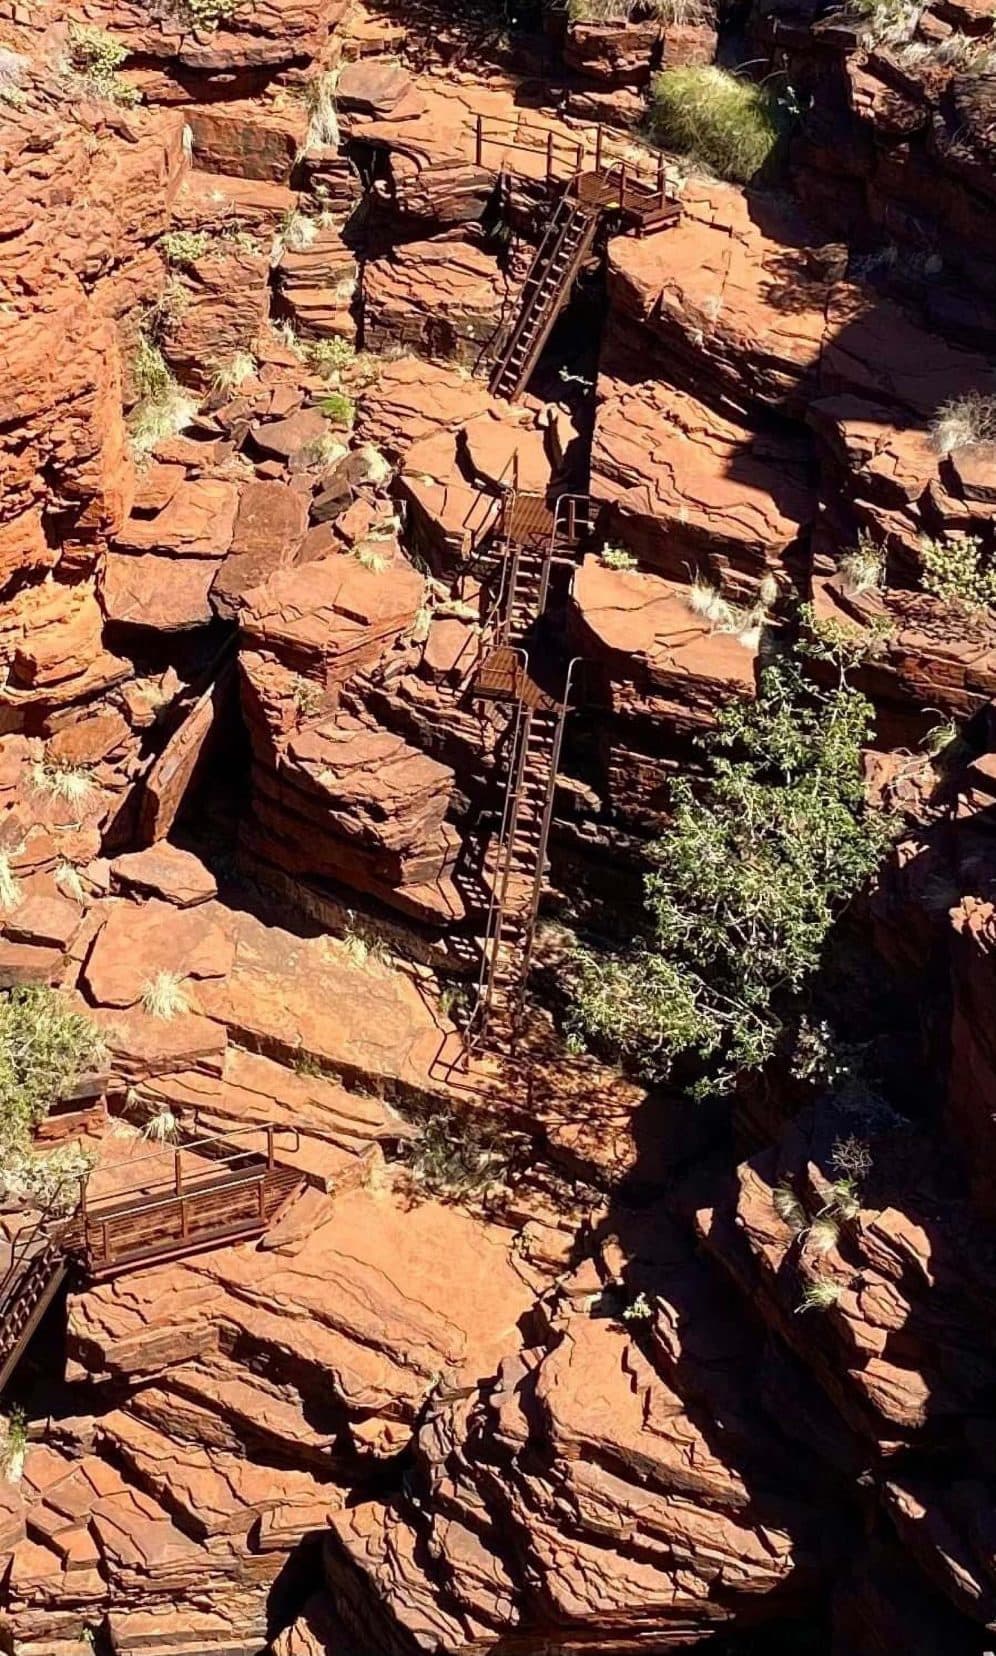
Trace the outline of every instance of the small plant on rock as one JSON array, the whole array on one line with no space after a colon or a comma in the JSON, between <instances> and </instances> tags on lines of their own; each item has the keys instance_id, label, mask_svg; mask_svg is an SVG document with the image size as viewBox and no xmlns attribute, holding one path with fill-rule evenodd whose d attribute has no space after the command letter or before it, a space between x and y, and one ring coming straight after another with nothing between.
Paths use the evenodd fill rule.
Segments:
<instances>
[{"instance_id":1,"label":"small plant on rock","mask_svg":"<svg viewBox=\"0 0 996 1656\"><path fill-rule=\"evenodd\" d=\"M215 31L222 23L230 21L240 8L241 0L168 0L167 13L179 27L206 33Z\"/></svg>"},{"instance_id":2,"label":"small plant on rock","mask_svg":"<svg viewBox=\"0 0 996 1656\"><path fill-rule=\"evenodd\" d=\"M293 701L296 709L303 717L311 717L320 710L324 701L324 695L320 685L299 675L295 679L293 691Z\"/></svg>"},{"instance_id":3,"label":"small plant on rock","mask_svg":"<svg viewBox=\"0 0 996 1656\"><path fill-rule=\"evenodd\" d=\"M77 902L84 903L86 896L85 888L78 867L67 861L62 861L57 864L54 877L57 885L62 892Z\"/></svg>"},{"instance_id":4,"label":"small plant on rock","mask_svg":"<svg viewBox=\"0 0 996 1656\"><path fill-rule=\"evenodd\" d=\"M302 457L307 465L326 468L334 465L348 453L346 446L330 431L305 445L301 452Z\"/></svg>"},{"instance_id":5,"label":"small plant on rock","mask_svg":"<svg viewBox=\"0 0 996 1656\"><path fill-rule=\"evenodd\" d=\"M817 1215L808 1228L806 1235L807 1242L814 1252L821 1255L831 1252L835 1247L839 1239L839 1226L833 1214L827 1212Z\"/></svg>"},{"instance_id":6,"label":"small plant on rock","mask_svg":"<svg viewBox=\"0 0 996 1656\"><path fill-rule=\"evenodd\" d=\"M606 22L627 23L635 4L635 0L568 0L567 11L570 22L593 23L601 23Z\"/></svg>"},{"instance_id":7,"label":"small plant on rock","mask_svg":"<svg viewBox=\"0 0 996 1656\"><path fill-rule=\"evenodd\" d=\"M818 615L811 604L802 604L799 611L800 620L805 631L804 652L815 659L829 662L836 666L842 676L882 652L893 634L894 624L888 615L873 615L862 626L835 617Z\"/></svg>"},{"instance_id":8,"label":"small plant on rock","mask_svg":"<svg viewBox=\"0 0 996 1656\"><path fill-rule=\"evenodd\" d=\"M981 75L996 72L996 37L991 33L985 36L970 36L958 31L954 31L939 41L913 41L900 46L893 55L903 68L911 70L923 69L927 70L950 69L960 75L970 74Z\"/></svg>"},{"instance_id":9,"label":"small plant on rock","mask_svg":"<svg viewBox=\"0 0 996 1656\"><path fill-rule=\"evenodd\" d=\"M356 350L351 342L343 337L336 337L306 342L304 346L305 357L309 366L327 378L331 378L356 360Z\"/></svg>"},{"instance_id":10,"label":"small plant on rock","mask_svg":"<svg viewBox=\"0 0 996 1656\"><path fill-rule=\"evenodd\" d=\"M800 1312L817 1309L826 1310L839 1303L842 1293L841 1286L831 1278L819 1278L805 1286L800 1304L796 1309Z\"/></svg>"},{"instance_id":11,"label":"small plant on rock","mask_svg":"<svg viewBox=\"0 0 996 1656\"><path fill-rule=\"evenodd\" d=\"M279 263L285 251L298 252L305 251L314 244L320 228L317 220L296 207L291 209L285 214L275 235L271 255L271 264L275 265Z\"/></svg>"},{"instance_id":12,"label":"small plant on rock","mask_svg":"<svg viewBox=\"0 0 996 1656\"><path fill-rule=\"evenodd\" d=\"M407 1147L406 1157L414 1184L439 1197L466 1197L480 1194L501 1181L507 1172L508 1152L495 1128L489 1123L442 1109L426 1115L418 1121L416 1133Z\"/></svg>"},{"instance_id":13,"label":"small plant on rock","mask_svg":"<svg viewBox=\"0 0 996 1656\"><path fill-rule=\"evenodd\" d=\"M22 888L11 867L11 854L7 851L0 851L0 909L5 910L15 908L22 901Z\"/></svg>"},{"instance_id":14,"label":"small plant on rock","mask_svg":"<svg viewBox=\"0 0 996 1656\"><path fill-rule=\"evenodd\" d=\"M29 66L29 58L6 47L0 47L0 103L16 109L24 107L27 100L21 83Z\"/></svg>"},{"instance_id":15,"label":"small plant on rock","mask_svg":"<svg viewBox=\"0 0 996 1656\"><path fill-rule=\"evenodd\" d=\"M159 245L170 264L185 267L194 264L208 252L212 244L212 237L205 231L178 230L167 232L161 237Z\"/></svg>"},{"instance_id":16,"label":"small plant on rock","mask_svg":"<svg viewBox=\"0 0 996 1656\"><path fill-rule=\"evenodd\" d=\"M354 552L358 562L366 569L376 574L384 573L392 567L392 558L369 545L362 545Z\"/></svg>"},{"instance_id":17,"label":"small plant on rock","mask_svg":"<svg viewBox=\"0 0 996 1656\"><path fill-rule=\"evenodd\" d=\"M256 358L248 351L236 351L230 359L218 366L212 380L212 388L216 393L229 394L238 390L248 378L255 374L257 367Z\"/></svg>"},{"instance_id":18,"label":"small plant on rock","mask_svg":"<svg viewBox=\"0 0 996 1656\"><path fill-rule=\"evenodd\" d=\"M924 590L954 608L970 613L979 613L996 605L996 574L991 557L984 551L981 537L965 534L953 534L945 539L921 538L920 545L922 569L921 584Z\"/></svg>"},{"instance_id":19,"label":"small plant on rock","mask_svg":"<svg viewBox=\"0 0 996 1656\"><path fill-rule=\"evenodd\" d=\"M931 428L933 443L939 453L946 454L965 447L996 442L996 395L972 392L947 401L938 411Z\"/></svg>"},{"instance_id":20,"label":"small plant on rock","mask_svg":"<svg viewBox=\"0 0 996 1656\"><path fill-rule=\"evenodd\" d=\"M167 1105L162 1105L147 1120L141 1130L141 1136L147 1140L162 1144L176 1140L180 1130L179 1120Z\"/></svg>"},{"instance_id":21,"label":"small plant on rock","mask_svg":"<svg viewBox=\"0 0 996 1656\"><path fill-rule=\"evenodd\" d=\"M622 1319L625 1323L646 1321L653 1318L654 1309L644 1292L640 1292L636 1297L622 1312Z\"/></svg>"},{"instance_id":22,"label":"small plant on rock","mask_svg":"<svg viewBox=\"0 0 996 1656\"><path fill-rule=\"evenodd\" d=\"M910 41L924 8L922 0L848 0L847 11L860 30L867 44L897 44Z\"/></svg>"},{"instance_id":23,"label":"small plant on rock","mask_svg":"<svg viewBox=\"0 0 996 1656\"><path fill-rule=\"evenodd\" d=\"M309 115L308 125L301 154L306 155L319 148L339 149L341 137L336 102L336 89L339 75L334 71L328 71L316 76L309 85L306 93Z\"/></svg>"},{"instance_id":24,"label":"small plant on rock","mask_svg":"<svg viewBox=\"0 0 996 1656\"><path fill-rule=\"evenodd\" d=\"M0 1416L0 1477L9 1484L17 1484L22 1476L28 1441L26 1416L20 1408L14 1407L7 1416Z\"/></svg>"},{"instance_id":25,"label":"small plant on rock","mask_svg":"<svg viewBox=\"0 0 996 1656\"><path fill-rule=\"evenodd\" d=\"M39 792L51 795L78 809L82 808L94 792L96 784L90 772L83 767L45 762L40 762L33 765L30 772L32 784Z\"/></svg>"},{"instance_id":26,"label":"small plant on rock","mask_svg":"<svg viewBox=\"0 0 996 1656\"><path fill-rule=\"evenodd\" d=\"M127 420L132 450L140 457L148 454L161 442L177 434L190 424L197 412L197 401L182 391L170 372L160 349L144 328L139 334L131 369L138 399Z\"/></svg>"},{"instance_id":27,"label":"small plant on rock","mask_svg":"<svg viewBox=\"0 0 996 1656\"><path fill-rule=\"evenodd\" d=\"M772 1193L772 1203L776 1213L790 1228L798 1236L807 1226L806 1212L791 1186L785 1182L775 1186Z\"/></svg>"},{"instance_id":28,"label":"small plant on rock","mask_svg":"<svg viewBox=\"0 0 996 1656\"><path fill-rule=\"evenodd\" d=\"M388 959L386 948L379 938L369 936L357 929L349 929L339 941L339 947L353 966L365 969L386 965Z\"/></svg>"},{"instance_id":29,"label":"small plant on rock","mask_svg":"<svg viewBox=\"0 0 996 1656\"><path fill-rule=\"evenodd\" d=\"M846 1221L855 1219L859 1214L861 1205L855 1177L848 1175L836 1179L831 1185L826 1206L828 1211L840 1220Z\"/></svg>"},{"instance_id":30,"label":"small plant on rock","mask_svg":"<svg viewBox=\"0 0 996 1656\"><path fill-rule=\"evenodd\" d=\"M139 94L118 79L117 71L128 56L128 49L101 27L70 22L68 44L68 62L70 73L76 77L87 95L127 105L135 104Z\"/></svg>"},{"instance_id":31,"label":"small plant on rock","mask_svg":"<svg viewBox=\"0 0 996 1656\"><path fill-rule=\"evenodd\" d=\"M860 534L856 547L845 552L838 562L838 569L846 590L856 595L883 587L885 577L885 551L866 534Z\"/></svg>"},{"instance_id":32,"label":"small plant on rock","mask_svg":"<svg viewBox=\"0 0 996 1656\"><path fill-rule=\"evenodd\" d=\"M872 1170L873 1160L871 1151L867 1142L851 1134L836 1140L833 1145L830 1158L832 1167L856 1189Z\"/></svg>"},{"instance_id":33,"label":"small plant on rock","mask_svg":"<svg viewBox=\"0 0 996 1656\"><path fill-rule=\"evenodd\" d=\"M637 558L627 549L622 547L610 546L602 549L599 555L599 561L605 566L613 570L626 571L635 570L637 566Z\"/></svg>"},{"instance_id":34,"label":"small plant on rock","mask_svg":"<svg viewBox=\"0 0 996 1656\"><path fill-rule=\"evenodd\" d=\"M319 405L322 413L338 427L351 428L355 419L355 404L349 395L340 391L334 391L322 399Z\"/></svg>"},{"instance_id":35,"label":"small plant on rock","mask_svg":"<svg viewBox=\"0 0 996 1656\"><path fill-rule=\"evenodd\" d=\"M145 984L142 995L142 1006L152 1016L165 1022L189 1010L189 1002L183 987L184 980L183 975L177 972L162 970Z\"/></svg>"}]
</instances>

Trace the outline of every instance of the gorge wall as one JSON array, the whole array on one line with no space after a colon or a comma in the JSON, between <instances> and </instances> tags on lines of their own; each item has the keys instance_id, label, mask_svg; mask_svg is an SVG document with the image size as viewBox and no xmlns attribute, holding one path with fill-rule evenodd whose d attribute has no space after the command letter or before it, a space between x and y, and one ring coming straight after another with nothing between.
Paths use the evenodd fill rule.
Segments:
<instances>
[{"instance_id":1,"label":"gorge wall","mask_svg":"<svg viewBox=\"0 0 996 1656\"><path fill-rule=\"evenodd\" d=\"M57 1302L6 1397L27 1417L27 1442L0 1488L3 1647L14 1656L625 1656L672 1651L982 1656L996 1627L993 1281L996 1277L995 621L924 590L924 543L996 549L996 444L937 422L951 404L996 395L996 65L992 17L977 0L935 0L892 46L817 6L754 5L747 16L587 24L550 9L527 34L484 12L334 0L0 3L0 987L52 985L101 1030L107 1073L45 1124L46 1141L83 1145L94 1196L173 1174L172 1136L196 1174L206 1134L247 1145L267 1122L301 1186L264 1236L113 1276ZM593 893L634 910L674 776L698 774L696 741L726 704L754 696L765 654L796 603L860 659L851 676L876 708L867 789L903 826L875 888L847 920L844 1014L881 1080L847 1095L803 1079L740 1089L730 1113L638 1085L562 1040L556 987L517 1050L464 1053L461 1010L475 983L508 726L502 707L473 694L500 590L494 538L510 478L523 493L591 492L600 533L550 600L550 660L585 663L560 765L536 986L556 980L562 921ZM524 397L510 405L486 386L552 198L579 155L655 167L640 132L652 73L730 52L734 21L746 27L740 54L789 77L800 112L778 186L727 184L667 157L679 222L645 236L613 232L583 274ZM845 1145L861 1159L856 1194L823 1230ZM0 1215L8 1257L26 1213L13 1194ZM877 577L855 582L846 554L871 543Z\"/></svg>"}]
</instances>

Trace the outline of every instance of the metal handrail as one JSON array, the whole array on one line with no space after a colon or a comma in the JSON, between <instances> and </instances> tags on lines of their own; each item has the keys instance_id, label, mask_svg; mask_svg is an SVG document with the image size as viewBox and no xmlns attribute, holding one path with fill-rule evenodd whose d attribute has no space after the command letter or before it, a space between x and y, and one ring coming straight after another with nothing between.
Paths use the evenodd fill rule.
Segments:
<instances>
[{"instance_id":1,"label":"metal handrail","mask_svg":"<svg viewBox=\"0 0 996 1656\"><path fill-rule=\"evenodd\" d=\"M46 1209L32 1227L28 1227L16 1237L12 1246L10 1263L0 1282L0 1317L8 1308L8 1299L12 1289L16 1289L22 1279L22 1267L26 1259L31 1263L42 1256L46 1250L44 1246L30 1257L31 1246L41 1233L48 1244L58 1240L58 1226L50 1227L51 1213Z\"/></svg>"},{"instance_id":2,"label":"metal handrail","mask_svg":"<svg viewBox=\"0 0 996 1656\"><path fill-rule=\"evenodd\" d=\"M568 149L573 157L573 165L565 182L577 175L583 164L585 149L583 141L571 140L551 128L517 121L510 117L477 114L474 124L475 148L475 164L483 168L485 144L501 144L504 149L517 149L530 154L544 154L546 163L545 183L557 182L554 166L562 158L557 149ZM514 136L506 137L501 133L491 137L485 129L486 123L511 129ZM538 142L532 143L520 134L536 132Z\"/></svg>"},{"instance_id":3,"label":"metal handrail","mask_svg":"<svg viewBox=\"0 0 996 1656\"><path fill-rule=\"evenodd\" d=\"M510 400L515 398L524 385L547 340L564 298L570 290L592 238L597 215L589 211L579 202L572 207L568 201L566 212L563 203L559 203L544 233L524 279L517 308L506 343L489 379L489 388L495 395L509 369L516 349L522 339L527 336L527 352L516 373ZM569 234L576 229L579 217L584 221L576 245L570 254L553 290L553 297L543 289L545 277L564 249ZM535 322L534 336L529 340L529 330ZM562 222L557 229L558 215L563 212Z\"/></svg>"},{"instance_id":4,"label":"metal handrail","mask_svg":"<svg viewBox=\"0 0 996 1656\"><path fill-rule=\"evenodd\" d=\"M248 1134L266 1133L266 1170L275 1167L275 1139L278 1134L292 1134L294 1139L292 1154L300 1148L300 1134L298 1128L278 1123L257 1124L249 1125L210 1135L175 1146L173 1150L174 1164L171 1190L167 1189L163 1197L164 1202L196 1192L197 1184L190 1185L182 1167L182 1157L210 1144L224 1143ZM90 1215L99 1216L102 1207L111 1204L126 1204L132 1199L148 1197L151 1202L158 1202L157 1189L170 1186L170 1180L165 1176L140 1184L135 1184L88 1202L85 1177L81 1179L81 1195L78 1214L85 1221ZM223 1168L246 1156L259 1153L242 1146L228 1156L212 1159L212 1169ZM139 1165L143 1162L161 1160L161 1153L151 1151L130 1165ZM203 1176L195 1173L193 1180ZM211 1177L206 1171L204 1177Z\"/></svg>"}]
</instances>

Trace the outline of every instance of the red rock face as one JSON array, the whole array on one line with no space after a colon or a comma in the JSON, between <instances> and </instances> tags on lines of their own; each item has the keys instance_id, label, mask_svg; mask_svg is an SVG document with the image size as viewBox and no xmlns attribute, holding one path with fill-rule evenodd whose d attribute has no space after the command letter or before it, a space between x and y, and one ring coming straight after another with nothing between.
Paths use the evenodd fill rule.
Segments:
<instances>
[{"instance_id":1,"label":"red rock face","mask_svg":"<svg viewBox=\"0 0 996 1656\"><path fill-rule=\"evenodd\" d=\"M995 688L991 621L921 591L924 538L968 536L993 552L994 446L931 430L950 398L992 394L992 76L923 68L923 54L856 49L850 31L772 10L749 26L784 53L808 113L792 157L801 201L689 179L677 225L640 238L609 224L602 338L593 257L537 376L514 406L490 396L486 378L559 184L594 164L593 119L638 129L656 65L713 61L716 21L565 24L558 87L475 57L451 16L434 26L333 0L259 0L196 28L178 12L94 0L85 18L126 48L108 98L67 69L67 20L48 3L0 21L0 986L52 985L85 1010L104 1038L107 1072L48 1119L44 1139L93 1154L92 1202L204 1180L272 1142L294 1193L264 1233L72 1288L66 1350L39 1360L73 1392L28 1403L33 1430L19 1481L0 1480L4 1637L29 1656L81 1656L91 1634L119 1656L638 1656L831 1624L832 1656L975 1656L993 1621L991 1239L996 1173L991 811L996 792L985 713ZM449 1001L476 973L489 899L487 842L507 758L507 712L473 693L496 624L502 507L510 485L543 500L588 484L604 550L559 563L532 664L546 672L584 658L556 785L549 879L563 906L606 888L624 925L669 809L669 780L698 774L695 742L722 706L754 694L759 661L799 601L876 647L854 676L878 712L868 789L908 822L862 923L922 1017L922 1077L903 1121L860 1118L873 1166L861 1190L834 1194L839 1119L800 1082L736 1100L737 1155L706 1111L568 1052L545 1014L531 1021L514 1052L467 1052ZM925 728L975 719L968 770L920 756ZM920 44L987 33L982 12L961 2L922 14ZM141 434L153 345L174 378L160 428ZM840 564L862 535L882 551L883 585L855 583ZM633 131L604 130L602 159L657 164ZM864 256L879 227L905 249L938 241L941 260ZM0 1202L0 1275L28 1211L9 1191ZM542 932L541 967L558 975L557 933ZM827 243L819 215L855 234L852 248Z\"/></svg>"}]
</instances>

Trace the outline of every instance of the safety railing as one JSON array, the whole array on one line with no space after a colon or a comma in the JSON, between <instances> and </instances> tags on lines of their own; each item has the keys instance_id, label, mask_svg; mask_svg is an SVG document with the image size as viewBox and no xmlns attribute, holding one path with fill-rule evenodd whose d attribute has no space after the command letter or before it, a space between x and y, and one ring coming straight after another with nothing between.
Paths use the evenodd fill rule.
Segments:
<instances>
[{"instance_id":1,"label":"safety railing","mask_svg":"<svg viewBox=\"0 0 996 1656\"><path fill-rule=\"evenodd\" d=\"M270 1169L276 1166L276 1139L285 1133L293 1137L293 1150L299 1149L300 1137L298 1129L280 1124L247 1126L181 1143L172 1147L173 1170L171 1175L142 1181L94 1199L88 1196L88 1178L82 1178L78 1215L84 1218L97 1214L110 1203L117 1209L139 1202L153 1208L157 1203L190 1193L198 1188L198 1181L216 1180L219 1169L235 1170L249 1158L259 1158L263 1151L255 1151L241 1144L228 1155L217 1156L211 1147L258 1134L265 1137L265 1166ZM130 1169L145 1163L162 1164L163 1150L154 1150L129 1162ZM209 1165L204 1172L191 1173L184 1166L184 1159L193 1155L202 1157Z\"/></svg>"},{"instance_id":2,"label":"safety railing","mask_svg":"<svg viewBox=\"0 0 996 1656\"><path fill-rule=\"evenodd\" d=\"M540 162L540 177L545 184L574 184L585 175L597 175L604 188L599 200L602 206L616 205L622 210L639 210L641 206L668 204L667 160L663 151L639 153L630 141L624 154L620 154L619 132L600 123L572 138L545 125L502 116L478 115L473 124L473 145L476 164L483 167L490 161L502 164L495 151L518 153Z\"/></svg>"},{"instance_id":3,"label":"safety railing","mask_svg":"<svg viewBox=\"0 0 996 1656\"><path fill-rule=\"evenodd\" d=\"M537 158L542 166L542 181L547 184L567 182L582 170L585 152L584 141L568 139L550 127L518 121L510 117L478 115L473 125L475 163L482 168L495 159L494 150L500 148L503 155L510 150Z\"/></svg>"},{"instance_id":4,"label":"safety railing","mask_svg":"<svg viewBox=\"0 0 996 1656\"><path fill-rule=\"evenodd\" d=\"M256 1235L266 1228L274 1199L288 1193L300 1175L276 1161L276 1137L287 1134L292 1140L292 1154L300 1146L297 1128L270 1124L258 1127L248 1126L185 1143L174 1148L172 1176L148 1179L96 1199L83 1190L79 1209L65 1233L66 1250L77 1257L90 1277L106 1276L125 1267L166 1257L178 1257L202 1247ZM265 1135L265 1153L247 1146L244 1140ZM206 1164L203 1170L190 1168L183 1158L199 1155ZM151 1152L132 1165L162 1160L161 1153ZM240 1141L230 1154L218 1155L217 1146Z\"/></svg>"}]
</instances>

